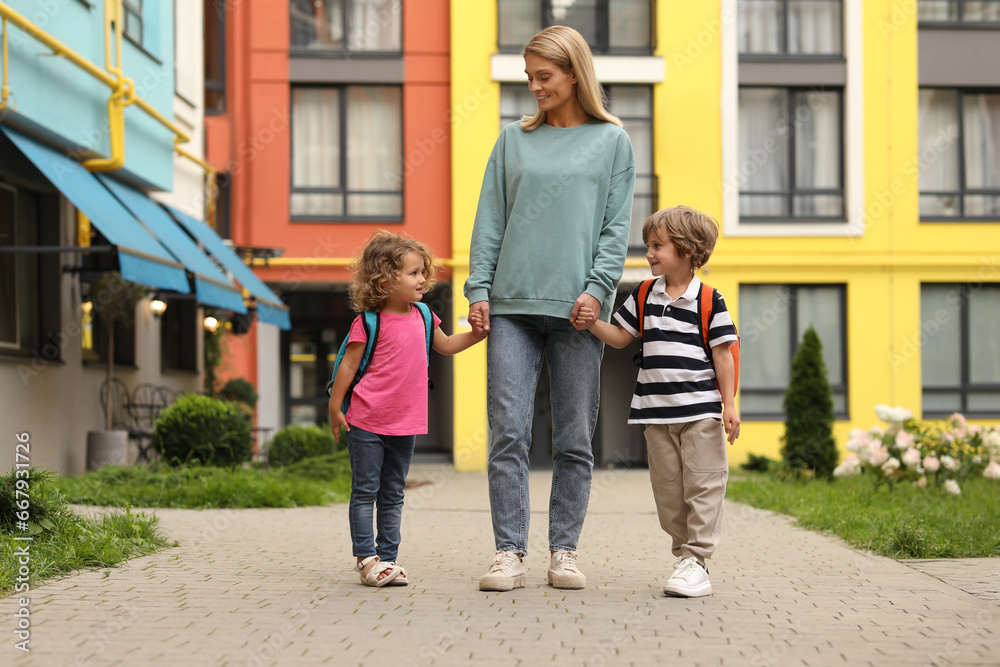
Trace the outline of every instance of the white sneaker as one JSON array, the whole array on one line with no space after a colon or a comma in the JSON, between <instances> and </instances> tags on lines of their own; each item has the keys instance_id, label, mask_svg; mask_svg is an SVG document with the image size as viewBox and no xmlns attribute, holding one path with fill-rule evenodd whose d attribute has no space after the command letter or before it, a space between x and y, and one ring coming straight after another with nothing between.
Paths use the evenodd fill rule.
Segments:
<instances>
[{"instance_id":1,"label":"white sneaker","mask_svg":"<svg viewBox=\"0 0 1000 667\"><path fill-rule=\"evenodd\" d=\"M557 551L551 554L549 568L547 574L547 582L555 588L564 589L583 589L586 584L585 576L578 569L576 565L577 553L572 551Z\"/></svg>"},{"instance_id":2,"label":"white sneaker","mask_svg":"<svg viewBox=\"0 0 1000 667\"><path fill-rule=\"evenodd\" d=\"M675 566L675 570L664 586L664 593L669 596L680 597L699 597L711 595L712 587L706 569L693 557L680 560Z\"/></svg>"},{"instance_id":3,"label":"white sneaker","mask_svg":"<svg viewBox=\"0 0 1000 667\"><path fill-rule=\"evenodd\" d=\"M481 591L509 591L515 588L525 587L526 581L526 570L521 560L515 552L507 551L497 551L488 572L479 579L479 587Z\"/></svg>"}]
</instances>

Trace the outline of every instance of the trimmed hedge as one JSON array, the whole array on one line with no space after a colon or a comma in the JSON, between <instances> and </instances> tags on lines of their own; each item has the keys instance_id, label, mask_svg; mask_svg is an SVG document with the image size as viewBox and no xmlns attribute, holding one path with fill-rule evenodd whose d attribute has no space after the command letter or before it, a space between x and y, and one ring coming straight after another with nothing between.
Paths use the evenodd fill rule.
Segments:
<instances>
[{"instance_id":1,"label":"trimmed hedge","mask_svg":"<svg viewBox=\"0 0 1000 667\"><path fill-rule=\"evenodd\" d=\"M250 424L235 403L217 400L206 396L189 394L179 398L164 411L154 424L153 446L163 459L172 465L199 462L204 465L226 466L240 464L249 460L252 453L252 442Z\"/></svg>"},{"instance_id":2,"label":"trimmed hedge","mask_svg":"<svg viewBox=\"0 0 1000 667\"><path fill-rule=\"evenodd\" d=\"M278 431L269 444L269 464L277 466L284 466L292 464L307 458L329 455L344 447L328 428L323 428L313 425L306 426L300 425L289 425Z\"/></svg>"}]
</instances>

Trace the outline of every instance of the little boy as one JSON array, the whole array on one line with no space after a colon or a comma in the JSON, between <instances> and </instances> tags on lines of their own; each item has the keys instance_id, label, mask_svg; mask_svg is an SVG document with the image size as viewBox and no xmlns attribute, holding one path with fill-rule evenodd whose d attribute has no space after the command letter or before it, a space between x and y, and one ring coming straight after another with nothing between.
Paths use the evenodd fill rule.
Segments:
<instances>
[{"instance_id":1,"label":"little boy","mask_svg":"<svg viewBox=\"0 0 1000 667\"><path fill-rule=\"evenodd\" d=\"M664 588L664 594L681 597L698 597L712 594L706 563L718 545L728 469L724 430L731 445L739 435L740 420L734 405L735 364L728 347L737 340L736 330L720 294L715 291L708 338L712 353L709 359L700 325L699 298L702 283L693 273L707 262L718 239L718 223L709 216L684 205L658 211L646 219L642 233L652 274L658 278L649 290L643 310L643 322L638 322L638 286L614 315L617 326L597 319L588 329L607 344L620 349L642 334L642 361L627 423L644 425L651 482L660 525L672 538L672 554L680 559Z\"/></svg>"}]
</instances>

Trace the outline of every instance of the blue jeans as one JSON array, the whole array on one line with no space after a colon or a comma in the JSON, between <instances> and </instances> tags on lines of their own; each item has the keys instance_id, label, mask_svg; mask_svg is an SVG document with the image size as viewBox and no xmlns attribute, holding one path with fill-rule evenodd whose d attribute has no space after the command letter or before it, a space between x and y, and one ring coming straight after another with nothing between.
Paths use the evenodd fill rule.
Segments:
<instances>
[{"instance_id":1,"label":"blue jeans","mask_svg":"<svg viewBox=\"0 0 1000 667\"><path fill-rule=\"evenodd\" d=\"M352 425L347 437L352 473L352 487L349 508L349 517L354 556L364 558L377 554L382 562L396 561L398 553L402 508L407 474L414 450L415 435L389 436L372 433ZM377 515L377 539L373 532L373 517Z\"/></svg>"},{"instance_id":2,"label":"blue jeans","mask_svg":"<svg viewBox=\"0 0 1000 667\"><path fill-rule=\"evenodd\" d=\"M492 316L488 343L488 414L491 440L488 462L489 490L496 549L526 555L530 516L528 481L528 453L530 448L535 391L543 358L547 361L551 385L553 448L552 485L549 504L549 549L575 552L588 506L594 458L591 442L598 414L603 343L589 332L574 330L568 319L534 315Z\"/></svg>"}]
</instances>

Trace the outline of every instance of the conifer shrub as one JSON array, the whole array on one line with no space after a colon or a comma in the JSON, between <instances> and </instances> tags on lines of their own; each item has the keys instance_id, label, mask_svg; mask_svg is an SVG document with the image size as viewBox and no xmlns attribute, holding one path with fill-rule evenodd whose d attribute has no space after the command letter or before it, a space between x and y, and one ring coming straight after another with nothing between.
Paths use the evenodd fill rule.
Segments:
<instances>
[{"instance_id":1,"label":"conifer shrub","mask_svg":"<svg viewBox=\"0 0 1000 667\"><path fill-rule=\"evenodd\" d=\"M235 403L200 395L188 394L180 397L165 410L155 422L153 433L153 446L163 459L172 465L198 462L204 465L226 466L240 464L249 460L252 452L252 441L249 423Z\"/></svg>"},{"instance_id":2,"label":"conifer shrub","mask_svg":"<svg viewBox=\"0 0 1000 667\"><path fill-rule=\"evenodd\" d=\"M816 477L831 478L839 457L832 431L834 418L832 391L827 376L827 371L822 355L822 343L811 325L806 331L792 361L791 377L783 402L785 417L785 432L783 439L782 456L787 467L794 471L811 471Z\"/></svg>"}]
</instances>

